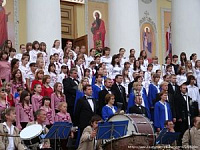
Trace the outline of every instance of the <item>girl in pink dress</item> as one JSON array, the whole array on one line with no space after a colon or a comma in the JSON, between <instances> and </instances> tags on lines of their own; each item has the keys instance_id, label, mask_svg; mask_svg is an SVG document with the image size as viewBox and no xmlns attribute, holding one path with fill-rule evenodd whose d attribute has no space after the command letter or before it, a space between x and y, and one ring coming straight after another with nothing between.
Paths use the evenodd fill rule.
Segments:
<instances>
[{"instance_id":1,"label":"girl in pink dress","mask_svg":"<svg viewBox=\"0 0 200 150\"><path fill-rule=\"evenodd\" d=\"M2 82L6 81L9 82L11 77L11 66L9 62L8 63L9 56L8 58L8 53L4 51L3 50L0 54L0 71L1 69L0 74L0 78L2 81Z\"/></svg>"},{"instance_id":2,"label":"girl in pink dress","mask_svg":"<svg viewBox=\"0 0 200 150\"><path fill-rule=\"evenodd\" d=\"M17 89L20 88L24 88L25 90L25 87L23 83L22 74L20 70L18 69L17 69L13 71L12 74L12 79L11 86L12 84L11 88L11 92L15 97L16 92L17 94Z\"/></svg>"},{"instance_id":3,"label":"girl in pink dress","mask_svg":"<svg viewBox=\"0 0 200 150\"><path fill-rule=\"evenodd\" d=\"M58 106L59 112L56 114L55 119L56 122L70 122L71 123L72 122L71 119L70 115L67 111L67 103L65 102L60 102Z\"/></svg>"},{"instance_id":4,"label":"girl in pink dress","mask_svg":"<svg viewBox=\"0 0 200 150\"><path fill-rule=\"evenodd\" d=\"M42 98L42 107L39 108L42 109L45 111L46 111L46 120L45 125L47 125L47 129L48 127L49 129L54 122L54 117L52 109L50 107L51 99L49 97L45 96Z\"/></svg>"},{"instance_id":5,"label":"girl in pink dress","mask_svg":"<svg viewBox=\"0 0 200 150\"><path fill-rule=\"evenodd\" d=\"M2 113L5 109L9 107L9 102L8 104L7 100L6 96L7 97L6 91L4 87L1 87L0 90L0 114L3 114ZM0 116L0 123L1 121L1 115Z\"/></svg>"},{"instance_id":6,"label":"girl in pink dress","mask_svg":"<svg viewBox=\"0 0 200 150\"><path fill-rule=\"evenodd\" d=\"M58 108L58 104L61 102L66 102L66 100L65 96L62 91L63 87L62 89L62 84L58 82L56 84L55 82L54 88L54 92L51 96L51 106L52 110L56 110L54 112L54 116L56 111L56 113L60 110Z\"/></svg>"},{"instance_id":7,"label":"girl in pink dress","mask_svg":"<svg viewBox=\"0 0 200 150\"><path fill-rule=\"evenodd\" d=\"M40 95L40 94L42 90L42 88L40 84L35 84L34 89L34 94L31 98L32 105L33 107L33 111L36 112L42 105L42 100L43 96Z\"/></svg>"},{"instance_id":8,"label":"girl in pink dress","mask_svg":"<svg viewBox=\"0 0 200 150\"><path fill-rule=\"evenodd\" d=\"M30 103L30 94L29 92L24 90L21 94L20 97L20 101L16 106L16 117L17 115L16 124L17 128L20 130L26 127L27 123L30 122L34 121L33 110L32 105Z\"/></svg>"}]
</instances>

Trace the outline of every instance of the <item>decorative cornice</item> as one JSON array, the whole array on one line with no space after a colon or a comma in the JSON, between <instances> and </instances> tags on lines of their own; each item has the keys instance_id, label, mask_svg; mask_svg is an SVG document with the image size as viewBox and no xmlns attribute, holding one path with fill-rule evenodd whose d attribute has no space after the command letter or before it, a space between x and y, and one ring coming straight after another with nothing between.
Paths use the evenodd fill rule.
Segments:
<instances>
[{"instance_id":1,"label":"decorative cornice","mask_svg":"<svg viewBox=\"0 0 200 150\"><path fill-rule=\"evenodd\" d=\"M143 3L148 4L152 2L152 0L142 0Z\"/></svg>"},{"instance_id":2,"label":"decorative cornice","mask_svg":"<svg viewBox=\"0 0 200 150\"><path fill-rule=\"evenodd\" d=\"M140 26L145 23L147 23L151 24L154 30L154 32L157 32L156 24L154 22L151 18L150 16L149 18L149 13L150 12L146 11L144 13L145 16L141 19L140 18L139 24L140 22Z\"/></svg>"},{"instance_id":3,"label":"decorative cornice","mask_svg":"<svg viewBox=\"0 0 200 150\"><path fill-rule=\"evenodd\" d=\"M108 3L108 0L90 0L88 1L97 2Z\"/></svg>"}]
</instances>

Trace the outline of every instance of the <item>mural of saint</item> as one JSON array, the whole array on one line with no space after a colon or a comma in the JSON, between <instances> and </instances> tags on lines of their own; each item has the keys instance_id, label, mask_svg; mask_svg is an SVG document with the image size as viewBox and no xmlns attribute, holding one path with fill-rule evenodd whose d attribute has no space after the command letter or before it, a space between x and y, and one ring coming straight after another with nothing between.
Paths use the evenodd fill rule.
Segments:
<instances>
[{"instance_id":1,"label":"mural of saint","mask_svg":"<svg viewBox=\"0 0 200 150\"><path fill-rule=\"evenodd\" d=\"M6 12L3 6L5 3L5 1L4 0L0 0L0 34L1 32L0 37L0 48L3 44L8 38L7 25L8 17L10 14L11 13L6 14Z\"/></svg>"},{"instance_id":2,"label":"mural of saint","mask_svg":"<svg viewBox=\"0 0 200 150\"><path fill-rule=\"evenodd\" d=\"M152 33L150 31L149 27L145 27L144 30L143 35L142 33L143 37L142 36L143 40L143 50L148 51L150 53L152 53Z\"/></svg>"},{"instance_id":3,"label":"mural of saint","mask_svg":"<svg viewBox=\"0 0 200 150\"><path fill-rule=\"evenodd\" d=\"M104 47L105 37L106 31L104 22L101 18L101 13L98 11L94 11L95 20L94 21L92 24L91 31L93 35L94 48L102 48Z\"/></svg>"},{"instance_id":4,"label":"mural of saint","mask_svg":"<svg viewBox=\"0 0 200 150\"><path fill-rule=\"evenodd\" d=\"M171 57L172 55L172 46L171 33L171 23L169 23L169 26L166 32L166 55Z\"/></svg>"}]
</instances>

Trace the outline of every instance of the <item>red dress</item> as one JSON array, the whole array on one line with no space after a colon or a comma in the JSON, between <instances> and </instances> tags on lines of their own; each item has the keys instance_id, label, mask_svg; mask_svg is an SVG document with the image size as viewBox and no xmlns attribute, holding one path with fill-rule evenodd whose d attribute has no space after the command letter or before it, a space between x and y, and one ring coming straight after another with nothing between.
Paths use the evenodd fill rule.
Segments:
<instances>
[{"instance_id":1,"label":"red dress","mask_svg":"<svg viewBox=\"0 0 200 150\"><path fill-rule=\"evenodd\" d=\"M38 80L33 80L32 83L31 87L31 91L34 91L34 87L36 84L40 84L42 88L42 90L40 94L42 96L44 96L44 87L43 83Z\"/></svg>"},{"instance_id":2,"label":"red dress","mask_svg":"<svg viewBox=\"0 0 200 150\"><path fill-rule=\"evenodd\" d=\"M49 96L47 97L51 98L51 94L54 92L52 88L49 86L48 88L44 86L44 96Z\"/></svg>"}]
</instances>

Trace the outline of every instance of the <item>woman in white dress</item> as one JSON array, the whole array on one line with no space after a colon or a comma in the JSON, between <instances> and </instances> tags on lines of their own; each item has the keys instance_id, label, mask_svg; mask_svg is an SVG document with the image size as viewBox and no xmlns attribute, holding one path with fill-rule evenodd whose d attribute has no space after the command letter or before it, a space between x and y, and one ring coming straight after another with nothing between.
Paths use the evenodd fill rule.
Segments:
<instances>
[{"instance_id":1,"label":"woman in white dress","mask_svg":"<svg viewBox=\"0 0 200 150\"><path fill-rule=\"evenodd\" d=\"M111 65L112 65L111 72L111 77L110 75L111 79L115 79L115 76L122 73L122 67L120 65L119 55L117 54L115 55L113 55Z\"/></svg>"},{"instance_id":2,"label":"woman in white dress","mask_svg":"<svg viewBox=\"0 0 200 150\"><path fill-rule=\"evenodd\" d=\"M187 78L185 72L185 67L179 67L177 78L177 85L180 86L185 82L187 81Z\"/></svg>"},{"instance_id":3,"label":"woman in white dress","mask_svg":"<svg viewBox=\"0 0 200 150\"><path fill-rule=\"evenodd\" d=\"M112 56L110 56L110 48L106 47L103 49L101 60L100 62L102 63L102 62L106 63L106 66L108 70L109 70L111 66Z\"/></svg>"},{"instance_id":4,"label":"woman in white dress","mask_svg":"<svg viewBox=\"0 0 200 150\"><path fill-rule=\"evenodd\" d=\"M59 40L55 40L53 46L50 51L50 55L54 55L52 54L57 53L59 56L59 62L62 63L62 61L64 53L62 49L60 47L60 41Z\"/></svg>"}]
</instances>

